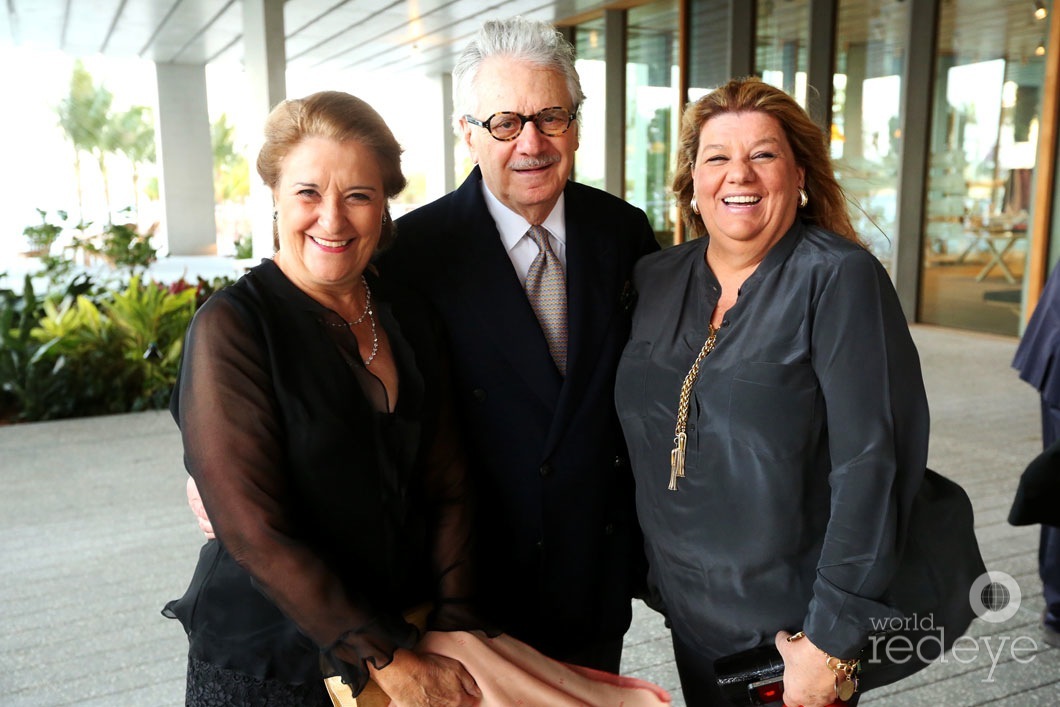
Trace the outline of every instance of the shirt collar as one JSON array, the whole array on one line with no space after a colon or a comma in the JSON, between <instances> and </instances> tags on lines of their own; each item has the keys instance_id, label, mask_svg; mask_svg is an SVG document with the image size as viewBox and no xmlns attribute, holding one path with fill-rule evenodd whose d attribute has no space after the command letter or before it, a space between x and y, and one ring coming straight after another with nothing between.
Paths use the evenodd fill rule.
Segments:
<instances>
[{"instance_id":1,"label":"shirt collar","mask_svg":"<svg viewBox=\"0 0 1060 707\"><path fill-rule=\"evenodd\" d=\"M531 225L521 216L513 211L499 200L489 189L483 180L481 186L487 208L495 223L506 251L511 251L527 232ZM554 207L541 225L548 230L555 239L565 245L565 195L561 192Z\"/></svg>"}]
</instances>

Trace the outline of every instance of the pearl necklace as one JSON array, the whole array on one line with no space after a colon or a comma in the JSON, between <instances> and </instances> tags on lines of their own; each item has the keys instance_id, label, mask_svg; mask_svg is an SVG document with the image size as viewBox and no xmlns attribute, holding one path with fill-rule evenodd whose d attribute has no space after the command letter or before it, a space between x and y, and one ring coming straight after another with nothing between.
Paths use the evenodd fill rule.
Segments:
<instances>
[{"instance_id":1,"label":"pearl necklace","mask_svg":"<svg viewBox=\"0 0 1060 707\"><path fill-rule=\"evenodd\" d=\"M344 320L341 324L337 324L330 322L325 322L328 326L343 327L348 328L362 323L367 316L370 324L372 336L372 349L367 359L363 359L364 364L367 368L373 362L378 352L379 342L376 323L372 306L372 297L370 288L363 274L361 279L366 295L366 300L365 309L359 317L354 320L348 321Z\"/></svg>"}]
</instances>

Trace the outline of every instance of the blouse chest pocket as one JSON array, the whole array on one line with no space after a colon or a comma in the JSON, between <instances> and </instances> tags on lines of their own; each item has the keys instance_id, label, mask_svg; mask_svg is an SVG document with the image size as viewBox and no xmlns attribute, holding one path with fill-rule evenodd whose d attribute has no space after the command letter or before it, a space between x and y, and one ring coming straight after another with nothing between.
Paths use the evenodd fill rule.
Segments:
<instances>
[{"instance_id":1,"label":"blouse chest pocket","mask_svg":"<svg viewBox=\"0 0 1060 707\"><path fill-rule=\"evenodd\" d=\"M627 344L621 356L618 366L615 390L615 403L617 412L620 418L630 418L641 417L645 411L645 380L652 364L650 358L653 347L652 341L631 340Z\"/></svg>"},{"instance_id":2,"label":"blouse chest pocket","mask_svg":"<svg viewBox=\"0 0 1060 707\"><path fill-rule=\"evenodd\" d=\"M810 364L786 364L752 361L741 364L733 377L730 408L730 433L733 441L751 449L756 454L778 459L787 459L802 455L813 438L818 437L818 382Z\"/></svg>"}]
</instances>

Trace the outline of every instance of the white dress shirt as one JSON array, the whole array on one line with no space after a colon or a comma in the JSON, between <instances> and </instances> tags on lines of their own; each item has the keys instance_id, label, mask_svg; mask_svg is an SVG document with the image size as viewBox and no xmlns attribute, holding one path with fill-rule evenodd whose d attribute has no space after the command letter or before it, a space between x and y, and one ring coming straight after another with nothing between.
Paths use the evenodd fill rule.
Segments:
<instances>
[{"instance_id":1,"label":"white dress shirt","mask_svg":"<svg viewBox=\"0 0 1060 707\"><path fill-rule=\"evenodd\" d=\"M510 209L494 196L483 182L482 189L487 208L497 227L503 244L521 283L525 283L530 265L539 252L537 245L525 234L531 226L524 218ZM561 193L554 207L541 225L550 232L550 245L562 265L566 268L564 202L564 195Z\"/></svg>"}]
</instances>

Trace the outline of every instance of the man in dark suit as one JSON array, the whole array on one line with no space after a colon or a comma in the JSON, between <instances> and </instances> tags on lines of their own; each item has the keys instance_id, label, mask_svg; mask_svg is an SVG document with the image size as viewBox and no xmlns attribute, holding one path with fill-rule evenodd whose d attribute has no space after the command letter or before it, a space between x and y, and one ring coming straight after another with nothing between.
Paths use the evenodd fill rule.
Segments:
<instances>
[{"instance_id":1,"label":"man in dark suit","mask_svg":"<svg viewBox=\"0 0 1060 707\"><path fill-rule=\"evenodd\" d=\"M498 626L554 658L618 672L623 636L631 621L631 598L644 580L643 546L635 518L632 478L614 407L613 388L618 358L627 339L634 296L630 278L635 260L658 247L644 212L607 193L569 181L578 140L577 112L583 97L571 47L549 24L517 19L487 22L464 52L454 72L456 122L477 166L456 191L397 220L397 241L378 261L385 276L419 289L434 303L447 325L457 397L477 491L477 540L483 609ZM550 276L556 289L543 310L534 282Z\"/></svg>"},{"instance_id":2,"label":"man in dark suit","mask_svg":"<svg viewBox=\"0 0 1060 707\"><path fill-rule=\"evenodd\" d=\"M1040 394L1043 446L1047 450L1060 441L1060 268L1056 268L1048 279L1036 308L1025 329L1012 364L1019 372L1020 378L1035 387ZM1060 473L1060 468L1049 463L1056 455L1047 454L1040 457L1021 486L1010 515L1010 521L1022 524L1040 522L1039 570L1046 606L1042 619L1043 639L1052 646L1060 647L1060 527L1051 524L1053 514L1043 512L1042 506L1047 505L1055 509L1060 499L1030 498L1031 491L1039 485L1031 482L1036 475L1040 479L1043 473Z\"/></svg>"}]
</instances>

